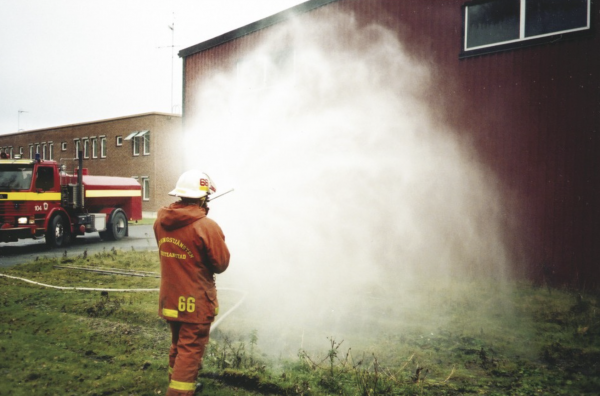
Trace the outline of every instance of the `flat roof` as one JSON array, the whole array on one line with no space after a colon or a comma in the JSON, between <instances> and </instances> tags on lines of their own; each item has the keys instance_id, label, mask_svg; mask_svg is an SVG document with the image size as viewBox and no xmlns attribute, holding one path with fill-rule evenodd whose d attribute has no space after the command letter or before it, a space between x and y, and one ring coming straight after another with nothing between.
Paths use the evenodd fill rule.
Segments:
<instances>
[{"instance_id":1,"label":"flat roof","mask_svg":"<svg viewBox=\"0 0 600 396\"><path fill-rule=\"evenodd\" d=\"M0 139L6 136L21 135L31 133L65 128L86 125L107 122L115 121L125 119L141 117L154 115L174 117L183 117L179 114L158 112L150 112L146 113L143 113L125 116L104 119L92 121L69 124L51 127L28 130L10 133L4 134L0 134Z\"/></svg>"},{"instance_id":2,"label":"flat roof","mask_svg":"<svg viewBox=\"0 0 600 396\"><path fill-rule=\"evenodd\" d=\"M262 19L216 37L190 47L183 49L178 52L179 57L183 58L215 47L253 33L279 23L290 19L295 16L308 12L339 0L311 0L297 5L273 15Z\"/></svg>"}]
</instances>

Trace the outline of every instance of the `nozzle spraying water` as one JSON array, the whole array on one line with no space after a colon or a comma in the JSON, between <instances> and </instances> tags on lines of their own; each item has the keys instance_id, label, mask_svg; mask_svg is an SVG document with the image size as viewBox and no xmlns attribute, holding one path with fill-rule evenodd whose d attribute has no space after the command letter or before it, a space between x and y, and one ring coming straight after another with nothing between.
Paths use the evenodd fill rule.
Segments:
<instances>
[{"instance_id":1,"label":"nozzle spraying water","mask_svg":"<svg viewBox=\"0 0 600 396\"><path fill-rule=\"evenodd\" d=\"M218 194L213 195L209 195L208 198L208 202L209 202L224 195L233 191L234 191L234 189L230 189L226 191Z\"/></svg>"}]
</instances>

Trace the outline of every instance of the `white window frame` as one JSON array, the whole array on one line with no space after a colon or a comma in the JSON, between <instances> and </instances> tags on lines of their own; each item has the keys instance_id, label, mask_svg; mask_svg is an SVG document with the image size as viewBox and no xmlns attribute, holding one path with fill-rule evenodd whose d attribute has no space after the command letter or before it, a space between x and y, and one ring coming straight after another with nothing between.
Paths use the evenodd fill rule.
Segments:
<instances>
[{"instance_id":1,"label":"white window frame","mask_svg":"<svg viewBox=\"0 0 600 396\"><path fill-rule=\"evenodd\" d=\"M75 149L74 155L74 159L79 159L79 152L81 147L81 143L80 139L74 139L74 151Z\"/></svg>"},{"instance_id":2,"label":"white window frame","mask_svg":"<svg viewBox=\"0 0 600 396\"><path fill-rule=\"evenodd\" d=\"M123 145L123 137L119 135L120 136L116 136L116 146L119 147Z\"/></svg>"},{"instance_id":3,"label":"white window frame","mask_svg":"<svg viewBox=\"0 0 600 396\"><path fill-rule=\"evenodd\" d=\"M140 138L145 138L145 136L151 132L148 130L144 130L140 131L136 131L131 133L126 137L122 140L128 141L126 140L132 140L132 150L133 156L140 156L140 145L145 145L143 150L145 156L150 154L150 147L146 153L145 140L140 143ZM149 144L149 139L148 142Z\"/></svg>"},{"instance_id":4,"label":"white window frame","mask_svg":"<svg viewBox=\"0 0 600 396\"><path fill-rule=\"evenodd\" d=\"M135 137L134 137L130 140L132 140L132 148L133 156L138 156L140 155L139 144L139 138Z\"/></svg>"},{"instance_id":5,"label":"white window frame","mask_svg":"<svg viewBox=\"0 0 600 396\"><path fill-rule=\"evenodd\" d=\"M142 191L142 195L143 201L150 201L150 180L148 176L142 176L141 179Z\"/></svg>"},{"instance_id":6,"label":"white window frame","mask_svg":"<svg viewBox=\"0 0 600 396\"><path fill-rule=\"evenodd\" d=\"M145 130L140 132L133 138L136 139L141 139L141 142L138 141L138 145L141 145L143 148L142 153L143 151L143 155L150 155L150 132L149 130Z\"/></svg>"},{"instance_id":7,"label":"white window frame","mask_svg":"<svg viewBox=\"0 0 600 396\"><path fill-rule=\"evenodd\" d=\"M92 137L90 138L91 142L91 146L92 158L98 158L98 141L96 137Z\"/></svg>"},{"instance_id":8,"label":"white window frame","mask_svg":"<svg viewBox=\"0 0 600 396\"><path fill-rule=\"evenodd\" d=\"M150 155L150 136L149 134L145 136L143 136L143 155Z\"/></svg>"},{"instance_id":9,"label":"white window frame","mask_svg":"<svg viewBox=\"0 0 600 396\"><path fill-rule=\"evenodd\" d=\"M463 52L467 54L472 51L483 50L504 45L519 43L542 38L581 31L590 30L591 24L591 0L587 0L587 22L586 26L562 31L557 31L539 35L526 37L525 35L526 7L526 2L529 0L520 0L520 11L519 16L520 20L519 27L519 38L511 40L504 41L487 44L474 47L468 47L467 43L469 22L468 18L469 12L469 5L468 4L464 6L464 13L463 30L464 34L463 41ZM503 0L494 0L498 2ZM479 4L471 4L475 6ZM493 0L489 2L494 2Z\"/></svg>"},{"instance_id":10,"label":"white window frame","mask_svg":"<svg viewBox=\"0 0 600 396\"><path fill-rule=\"evenodd\" d=\"M67 151L67 142L61 142L61 151Z\"/></svg>"},{"instance_id":11,"label":"white window frame","mask_svg":"<svg viewBox=\"0 0 600 396\"><path fill-rule=\"evenodd\" d=\"M90 147L89 148L90 142L88 138L84 138L82 139L83 143L83 158L85 159L89 159L89 155Z\"/></svg>"},{"instance_id":12,"label":"white window frame","mask_svg":"<svg viewBox=\"0 0 600 396\"><path fill-rule=\"evenodd\" d=\"M107 140L106 136L100 136L100 157L102 158L106 158L107 156Z\"/></svg>"},{"instance_id":13,"label":"white window frame","mask_svg":"<svg viewBox=\"0 0 600 396\"><path fill-rule=\"evenodd\" d=\"M34 152L33 150L34 146L35 145L31 144L29 146L29 157L30 159L34 159Z\"/></svg>"},{"instance_id":14,"label":"white window frame","mask_svg":"<svg viewBox=\"0 0 600 396\"><path fill-rule=\"evenodd\" d=\"M49 160L54 160L54 146L53 142L48 142L48 148Z\"/></svg>"}]
</instances>

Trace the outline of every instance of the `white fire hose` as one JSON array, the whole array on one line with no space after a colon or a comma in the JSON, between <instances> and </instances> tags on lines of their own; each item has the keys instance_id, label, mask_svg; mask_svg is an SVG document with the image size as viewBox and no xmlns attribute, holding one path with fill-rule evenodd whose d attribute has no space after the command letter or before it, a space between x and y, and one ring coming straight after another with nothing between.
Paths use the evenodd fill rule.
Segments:
<instances>
[{"instance_id":1,"label":"white fire hose","mask_svg":"<svg viewBox=\"0 0 600 396\"><path fill-rule=\"evenodd\" d=\"M89 291L112 292L158 292L159 288L116 289L114 288L100 288L78 287L72 287L51 285L23 278L0 273L0 277L18 280L39 286L61 290ZM238 308L243 303L247 296L246 292L235 289L227 288L222 288L218 290L226 290L241 293L242 297L231 309L224 314L219 315L217 320L211 325L211 332L230 314ZM106 270L100 269L90 269L82 267L76 267L62 266L64 268L84 270L99 272L133 276L151 276L149 272L137 271L137 273L127 273L121 272L115 269L110 269ZM208 200L211 201L235 190L231 189L209 197ZM60 268L61 266L56 266L56 267Z\"/></svg>"},{"instance_id":2,"label":"white fire hose","mask_svg":"<svg viewBox=\"0 0 600 396\"><path fill-rule=\"evenodd\" d=\"M5 274L0 274L0 276L21 281L40 286L62 290L90 291L102 291L125 292L149 292L158 291L158 288L144 289L125 289L103 288L74 287L59 286L46 284L38 282L28 279L9 275Z\"/></svg>"},{"instance_id":3,"label":"white fire hose","mask_svg":"<svg viewBox=\"0 0 600 396\"><path fill-rule=\"evenodd\" d=\"M158 292L159 288L141 288L127 289L105 288L74 287L51 285L20 277L18 277L0 273L0 277L3 277L21 281L39 286L61 290L88 291L113 292ZM221 288L217 290L224 290L236 292L242 294L242 298L229 310L223 314L219 315L217 320L211 325L211 332L230 314L236 310L244 301L247 297L247 293L236 289L226 288Z\"/></svg>"}]
</instances>

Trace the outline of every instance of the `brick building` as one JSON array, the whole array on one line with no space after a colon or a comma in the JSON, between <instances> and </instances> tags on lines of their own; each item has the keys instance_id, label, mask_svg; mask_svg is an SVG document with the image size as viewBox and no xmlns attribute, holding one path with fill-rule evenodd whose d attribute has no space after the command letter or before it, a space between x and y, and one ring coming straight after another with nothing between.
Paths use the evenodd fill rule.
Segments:
<instances>
[{"instance_id":1,"label":"brick building","mask_svg":"<svg viewBox=\"0 0 600 396\"><path fill-rule=\"evenodd\" d=\"M102 175L132 177L138 180L142 187L143 200L142 211L151 216L160 207L174 201L165 194L173 188L173 184L180 174L182 165L173 160L177 149L178 137L181 133L181 115L153 112L122 117L15 133L0 135L0 150L12 156L19 155L23 158L34 158L37 153L42 159L53 160L66 165L71 170L76 163L77 153L82 150L84 167L93 175Z\"/></svg>"},{"instance_id":2,"label":"brick building","mask_svg":"<svg viewBox=\"0 0 600 396\"><path fill-rule=\"evenodd\" d=\"M512 203L511 212L518 221L513 233L505 236L510 248L525 266L523 270L530 278L563 284L591 286L600 284L600 103L600 38L597 33L600 20L598 5L590 0L549 1L533 0L454 0L433 2L420 0L311 0L290 9L180 51L184 64L184 124L192 123L203 114L198 89L212 76L224 71L243 73L247 68L246 57L268 40L278 40L279 47L292 54L294 49L285 28L293 23L301 29L312 21L330 21L337 29L342 40L352 43L352 34L347 25L336 24L336 16L343 13L353 15L356 30L377 24L393 32L411 56L429 65L435 72L433 84L436 90L423 93L431 105L437 107L445 122L471 142L485 163L501 182L503 196ZM262 70L247 85L268 83L269 71ZM316 38L326 45L333 38L325 34Z\"/></svg>"}]
</instances>

